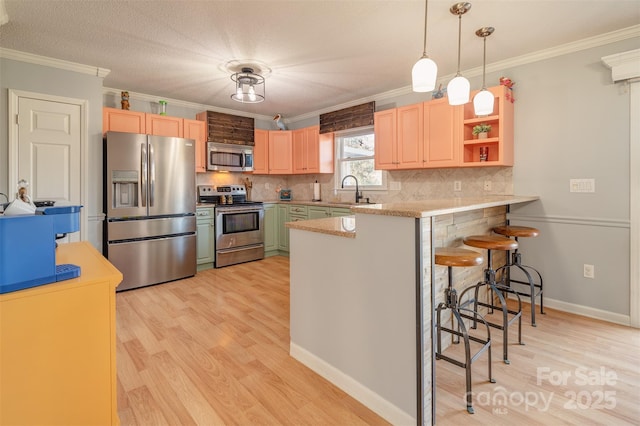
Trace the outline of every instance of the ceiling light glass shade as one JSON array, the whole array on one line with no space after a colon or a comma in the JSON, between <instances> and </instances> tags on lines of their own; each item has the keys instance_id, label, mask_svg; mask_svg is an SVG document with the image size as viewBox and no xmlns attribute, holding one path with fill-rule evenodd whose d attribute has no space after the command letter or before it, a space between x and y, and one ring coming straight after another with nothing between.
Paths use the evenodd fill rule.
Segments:
<instances>
[{"instance_id":1,"label":"ceiling light glass shade","mask_svg":"<svg viewBox=\"0 0 640 426\"><path fill-rule=\"evenodd\" d=\"M412 84L414 92L429 92L434 90L437 76L437 64L428 57L424 56L416 62L412 69Z\"/></svg>"},{"instance_id":2,"label":"ceiling light glass shade","mask_svg":"<svg viewBox=\"0 0 640 426\"><path fill-rule=\"evenodd\" d=\"M494 103L494 96L489 90L483 89L475 95L473 100L474 106L474 111L476 116L482 116L489 115L493 113Z\"/></svg>"},{"instance_id":3,"label":"ceiling light glass shade","mask_svg":"<svg viewBox=\"0 0 640 426\"><path fill-rule=\"evenodd\" d=\"M235 92L230 96L234 100L243 103L257 103L265 101L265 80L261 75L254 73L254 69L247 67L243 67L240 72L234 73L230 78L236 83Z\"/></svg>"},{"instance_id":4,"label":"ceiling light glass shade","mask_svg":"<svg viewBox=\"0 0 640 426\"><path fill-rule=\"evenodd\" d=\"M448 100L450 105L461 105L465 104L469 102L470 92L470 84L468 80L464 77L458 75L449 82L447 86L447 92Z\"/></svg>"}]
</instances>

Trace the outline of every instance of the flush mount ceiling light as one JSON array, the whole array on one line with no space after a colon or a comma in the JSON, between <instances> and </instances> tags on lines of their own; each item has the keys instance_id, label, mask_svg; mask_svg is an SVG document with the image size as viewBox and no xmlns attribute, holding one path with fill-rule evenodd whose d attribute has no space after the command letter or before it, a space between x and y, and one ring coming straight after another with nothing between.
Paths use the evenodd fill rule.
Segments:
<instances>
[{"instance_id":1,"label":"flush mount ceiling light","mask_svg":"<svg viewBox=\"0 0 640 426\"><path fill-rule=\"evenodd\" d=\"M234 100L243 103L259 103L265 101L265 81L264 77L254 72L254 68L248 67L242 67L240 72L237 72L231 75L231 79L235 82L235 92L230 96Z\"/></svg>"},{"instance_id":2,"label":"flush mount ceiling light","mask_svg":"<svg viewBox=\"0 0 640 426\"><path fill-rule=\"evenodd\" d=\"M412 84L414 92L428 92L434 90L437 74L437 66L435 62L429 58L426 52L427 30L427 26L428 0L425 0L425 16L423 53L421 57L412 68Z\"/></svg>"},{"instance_id":3,"label":"flush mount ceiling light","mask_svg":"<svg viewBox=\"0 0 640 426\"><path fill-rule=\"evenodd\" d=\"M494 102L494 95L486 89L486 83L485 79L486 75L486 38L493 33L495 29L492 27L484 27L477 30L475 34L479 37L483 38L484 47L483 60L483 79L481 91L476 94L473 99L475 115L479 116L488 115L493 112Z\"/></svg>"},{"instance_id":4,"label":"flush mount ceiling light","mask_svg":"<svg viewBox=\"0 0 640 426\"><path fill-rule=\"evenodd\" d=\"M469 102L470 90L470 84L468 80L461 75L460 70L461 31L461 21L462 15L466 13L471 8L471 4L467 2L459 2L450 7L450 12L453 14L458 16L459 20L458 43L458 63L456 76L449 83L447 87L448 100L450 105L461 105Z\"/></svg>"}]
</instances>

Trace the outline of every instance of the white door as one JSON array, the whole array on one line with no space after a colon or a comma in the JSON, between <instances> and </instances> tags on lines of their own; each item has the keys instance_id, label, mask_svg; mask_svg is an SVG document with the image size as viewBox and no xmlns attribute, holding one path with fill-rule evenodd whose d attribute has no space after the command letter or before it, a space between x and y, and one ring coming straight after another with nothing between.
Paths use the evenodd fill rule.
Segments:
<instances>
[{"instance_id":1,"label":"white door","mask_svg":"<svg viewBox=\"0 0 640 426\"><path fill-rule=\"evenodd\" d=\"M57 205L82 205L82 183L81 174L82 164L81 121L83 104L72 100L68 102L55 99L44 99L46 95L27 96L19 95L15 98L17 134L12 138L14 158L10 159L16 167L10 174L9 191L15 190L18 179L26 179L29 183L28 193L34 201L50 200L55 201ZM80 232L75 232L58 242L77 241L81 239ZM83 219L82 224L86 223Z\"/></svg>"}]
</instances>

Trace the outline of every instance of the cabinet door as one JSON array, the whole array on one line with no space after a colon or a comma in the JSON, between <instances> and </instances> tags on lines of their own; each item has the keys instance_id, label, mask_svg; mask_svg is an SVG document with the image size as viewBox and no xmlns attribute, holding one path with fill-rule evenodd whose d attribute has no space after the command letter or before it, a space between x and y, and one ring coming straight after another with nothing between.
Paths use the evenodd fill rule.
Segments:
<instances>
[{"instance_id":1,"label":"cabinet door","mask_svg":"<svg viewBox=\"0 0 640 426\"><path fill-rule=\"evenodd\" d=\"M462 107L449 105L448 100L445 98L424 102L424 142L423 153L424 167L434 168L437 167L454 167L460 164L461 131L462 125Z\"/></svg>"},{"instance_id":2,"label":"cabinet door","mask_svg":"<svg viewBox=\"0 0 640 426\"><path fill-rule=\"evenodd\" d=\"M184 134L183 129L183 119L178 117L166 116L155 114L146 114L146 133L151 135L175 137L183 137Z\"/></svg>"},{"instance_id":3,"label":"cabinet door","mask_svg":"<svg viewBox=\"0 0 640 426\"><path fill-rule=\"evenodd\" d=\"M103 110L103 134L109 131L127 132L132 133L144 134L146 128L145 113L105 107Z\"/></svg>"},{"instance_id":4,"label":"cabinet door","mask_svg":"<svg viewBox=\"0 0 640 426\"><path fill-rule=\"evenodd\" d=\"M287 227L286 229L285 223L289 221L289 216L288 212L289 206L285 204L283 205L279 204L277 205L278 217L278 249L282 251L289 252L289 231Z\"/></svg>"},{"instance_id":5,"label":"cabinet door","mask_svg":"<svg viewBox=\"0 0 640 426\"><path fill-rule=\"evenodd\" d=\"M292 170L294 174L302 174L307 173L308 159L308 147L305 129L292 130Z\"/></svg>"},{"instance_id":6,"label":"cabinet door","mask_svg":"<svg viewBox=\"0 0 640 426\"><path fill-rule=\"evenodd\" d=\"M331 215L332 217L336 217L347 216L352 214L350 209L344 208L336 208L332 207L331 210Z\"/></svg>"},{"instance_id":7,"label":"cabinet door","mask_svg":"<svg viewBox=\"0 0 640 426\"><path fill-rule=\"evenodd\" d=\"M278 212L275 204L264 204L264 248L265 252L275 251L278 250L278 222L277 218L278 216Z\"/></svg>"},{"instance_id":8,"label":"cabinet door","mask_svg":"<svg viewBox=\"0 0 640 426\"><path fill-rule=\"evenodd\" d=\"M321 172L320 167L320 157L319 134L319 126L312 126L304 129L306 145L306 173L317 173Z\"/></svg>"},{"instance_id":9,"label":"cabinet door","mask_svg":"<svg viewBox=\"0 0 640 426\"><path fill-rule=\"evenodd\" d=\"M292 131L269 131L269 142L268 146L269 152L269 174L292 174Z\"/></svg>"},{"instance_id":10,"label":"cabinet door","mask_svg":"<svg viewBox=\"0 0 640 426\"><path fill-rule=\"evenodd\" d=\"M375 148L374 164L376 169L397 169L397 152L396 129L396 108L375 113L374 118Z\"/></svg>"},{"instance_id":11,"label":"cabinet door","mask_svg":"<svg viewBox=\"0 0 640 426\"><path fill-rule=\"evenodd\" d=\"M334 156L335 152L334 143L334 132L330 133L318 134L317 141L318 139L318 173L334 173ZM318 127L318 133L319 131L319 125Z\"/></svg>"},{"instance_id":12,"label":"cabinet door","mask_svg":"<svg viewBox=\"0 0 640 426\"><path fill-rule=\"evenodd\" d=\"M197 264L213 263L215 259L214 240L215 242L215 221L213 209L209 208L198 208L196 214L197 218L196 227Z\"/></svg>"},{"instance_id":13,"label":"cabinet door","mask_svg":"<svg viewBox=\"0 0 640 426\"><path fill-rule=\"evenodd\" d=\"M255 143L254 148L254 167L253 174L269 174L269 131L257 129L254 132L254 139Z\"/></svg>"},{"instance_id":14,"label":"cabinet door","mask_svg":"<svg viewBox=\"0 0 640 426\"><path fill-rule=\"evenodd\" d=\"M329 207L320 207L313 206L308 208L308 219L317 219L329 217L331 216L330 209Z\"/></svg>"},{"instance_id":15,"label":"cabinet door","mask_svg":"<svg viewBox=\"0 0 640 426\"><path fill-rule=\"evenodd\" d=\"M396 116L397 146L397 167L403 169L410 169L421 168L423 164L422 160L423 154L423 104L421 103L397 108Z\"/></svg>"},{"instance_id":16,"label":"cabinet door","mask_svg":"<svg viewBox=\"0 0 640 426\"><path fill-rule=\"evenodd\" d=\"M194 139L196 143L195 158L196 172L206 172L206 122L195 120L184 119L184 137L190 139Z\"/></svg>"}]
</instances>

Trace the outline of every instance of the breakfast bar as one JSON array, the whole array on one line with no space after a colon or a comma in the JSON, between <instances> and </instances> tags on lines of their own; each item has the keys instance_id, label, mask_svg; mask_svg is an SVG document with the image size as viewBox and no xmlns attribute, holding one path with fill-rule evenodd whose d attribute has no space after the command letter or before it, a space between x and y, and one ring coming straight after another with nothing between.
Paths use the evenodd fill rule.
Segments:
<instances>
[{"instance_id":1,"label":"breakfast bar","mask_svg":"<svg viewBox=\"0 0 640 426\"><path fill-rule=\"evenodd\" d=\"M433 307L441 300L445 284L446 267L434 267L434 247L461 247L464 236L490 233L492 228L506 223L509 205L538 201L538 196L484 196L356 206L351 207L352 216L291 222L286 225L290 230L290 353L294 357L394 424L431 424L433 419L433 378L432 317ZM455 278L456 286L467 286L481 280L484 265L464 269L464 275ZM505 255L494 257L494 265L505 263Z\"/></svg>"}]
</instances>

